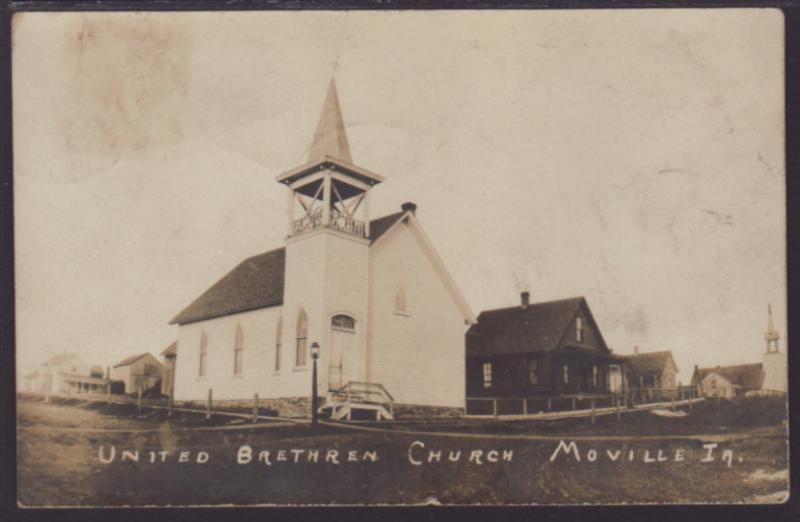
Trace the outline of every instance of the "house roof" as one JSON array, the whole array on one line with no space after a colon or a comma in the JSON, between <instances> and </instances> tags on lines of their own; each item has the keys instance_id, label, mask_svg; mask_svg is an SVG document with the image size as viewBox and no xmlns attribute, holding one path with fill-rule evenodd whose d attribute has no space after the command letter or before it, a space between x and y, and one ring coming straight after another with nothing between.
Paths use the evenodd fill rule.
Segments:
<instances>
[{"instance_id":1,"label":"house roof","mask_svg":"<svg viewBox=\"0 0 800 522\"><path fill-rule=\"evenodd\" d=\"M175 356L177 355L177 341L173 341L168 347L161 352L161 355L166 357Z\"/></svg>"},{"instance_id":2,"label":"house roof","mask_svg":"<svg viewBox=\"0 0 800 522\"><path fill-rule=\"evenodd\" d=\"M748 388L756 389L761 387L764 373L762 363L754 363L752 364L747 364L728 366L721 366L710 368L696 369L692 380L693 384L697 384L710 374L715 373L723 377L732 384Z\"/></svg>"},{"instance_id":3,"label":"house roof","mask_svg":"<svg viewBox=\"0 0 800 522\"><path fill-rule=\"evenodd\" d=\"M202 294L170 321L170 324L185 324L246 311L282 305L284 294L285 260L285 248L283 247L268 252L247 258ZM373 243L390 229L392 225L408 212L404 211L389 215L370 221L370 239Z\"/></svg>"},{"instance_id":4,"label":"house roof","mask_svg":"<svg viewBox=\"0 0 800 522\"><path fill-rule=\"evenodd\" d=\"M659 351L655 352L642 353L628 356L626 358L632 375L639 375L649 373L661 373L668 365L672 365L673 369L677 371L671 351Z\"/></svg>"},{"instance_id":5,"label":"house roof","mask_svg":"<svg viewBox=\"0 0 800 522\"><path fill-rule=\"evenodd\" d=\"M472 325L467 333L466 351L468 357L553 350L557 348L565 332L581 306L585 306L589 310L584 297L576 297L567 299L531 304L524 308L520 306L484 311L479 314L476 324ZM594 322L589 311L590 320Z\"/></svg>"},{"instance_id":6,"label":"house roof","mask_svg":"<svg viewBox=\"0 0 800 522\"><path fill-rule=\"evenodd\" d=\"M133 364L142 358L147 357L145 356L151 355L147 352L127 357L117 364L112 367L116 368Z\"/></svg>"}]
</instances>

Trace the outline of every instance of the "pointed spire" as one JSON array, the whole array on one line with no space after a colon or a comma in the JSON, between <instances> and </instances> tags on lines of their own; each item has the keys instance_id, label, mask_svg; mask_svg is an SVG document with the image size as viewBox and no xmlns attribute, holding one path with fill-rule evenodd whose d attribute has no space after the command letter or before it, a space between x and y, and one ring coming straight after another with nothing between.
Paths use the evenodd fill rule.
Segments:
<instances>
[{"instance_id":1,"label":"pointed spire","mask_svg":"<svg viewBox=\"0 0 800 522\"><path fill-rule=\"evenodd\" d=\"M774 324L771 307L771 304L768 303L768 321L767 330L765 335L765 339L769 341L778 340L780 337L779 333L776 330Z\"/></svg>"},{"instance_id":2,"label":"pointed spire","mask_svg":"<svg viewBox=\"0 0 800 522\"><path fill-rule=\"evenodd\" d=\"M350 151L334 79L331 80L311 147L308 160L312 161L321 159L325 156L330 156L344 161L348 163L352 163Z\"/></svg>"}]
</instances>

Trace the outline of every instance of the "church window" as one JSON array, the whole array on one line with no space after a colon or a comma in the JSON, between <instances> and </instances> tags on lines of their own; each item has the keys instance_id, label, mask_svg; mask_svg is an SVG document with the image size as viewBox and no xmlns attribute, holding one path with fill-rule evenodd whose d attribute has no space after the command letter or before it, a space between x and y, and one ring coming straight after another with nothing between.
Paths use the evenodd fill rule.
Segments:
<instances>
[{"instance_id":1,"label":"church window","mask_svg":"<svg viewBox=\"0 0 800 522\"><path fill-rule=\"evenodd\" d=\"M206 377L207 355L207 336L204 330L201 335L200 345L199 350L199 360L198 377Z\"/></svg>"},{"instance_id":2,"label":"church window","mask_svg":"<svg viewBox=\"0 0 800 522\"><path fill-rule=\"evenodd\" d=\"M241 325L237 325L235 334L234 351L234 375L242 375L243 359L243 331Z\"/></svg>"},{"instance_id":3,"label":"church window","mask_svg":"<svg viewBox=\"0 0 800 522\"><path fill-rule=\"evenodd\" d=\"M276 336L276 341L274 369L277 373L281 368L281 364L282 334L282 317L280 317L278 321Z\"/></svg>"},{"instance_id":4,"label":"church window","mask_svg":"<svg viewBox=\"0 0 800 522\"><path fill-rule=\"evenodd\" d=\"M355 321L353 318L346 315L334 315L331 323L333 327L346 330L355 330Z\"/></svg>"},{"instance_id":5,"label":"church window","mask_svg":"<svg viewBox=\"0 0 800 522\"><path fill-rule=\"evenodd\" d=\"M485 362L482 366L483 384L483 388L490 388L492 385L492 362Z\"/></svg>"},{"instance_id":6,"label":"church window","mask_svg":"<svg viewBox=\"0 0 800 522\"><path fill-rule=\"evenodd\" d=\"M307 317L305 311L301 310L298 317L296 328L296 350L295 367L305 367L307 364Z\"/></svg>"},{"instance_id":7,"label":"church window","mask_svg":"<svg viewBox=\"0 0 800 522\"><path fill-rule=\"evenodd\" d=\"M576 338L577 342L581 342L583 341L584 333L583 328L584 328L583 324L583 320L581 317L577 317L576 320Z\"/></svg>"},{"instance_id":8,"label":"church window","mask_svg":"<svg viewBox=\"0 0 800 522\"><path fill-rule=\"evenodd\" d=\"M404 289L402 287L397 290L395 297L394 304L394 309L395 313L400 314L408 314L408 310L406 296Z\"/></svg>"}]
</instances>

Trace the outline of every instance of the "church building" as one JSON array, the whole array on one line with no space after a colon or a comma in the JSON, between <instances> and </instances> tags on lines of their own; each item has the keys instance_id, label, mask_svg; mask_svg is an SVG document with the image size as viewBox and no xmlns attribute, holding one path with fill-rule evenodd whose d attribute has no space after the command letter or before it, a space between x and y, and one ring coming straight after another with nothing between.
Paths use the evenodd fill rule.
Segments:
<instances>
[{"instance_id":1,"label":"church building","mask_svg":"<svg viewBox=\"0 0 800 522\"><path fill-rule=\"evenodd\" d=\"M311 390L311 347L320 346L318 363L320 404L334 415L340 397L359 397L363 403L464 408L464 333L475 320L465 299L419 223L414 203L405 203L395 213L375 218L370 215L370 193L385 177L353 164L336 89L331 81L306 163L276 177L287 193L287 223L287 234L283 246L245 259L178 314L171 322L178 325L174 401L204 401L212 389L214 401L251 401L255 393L281 415L308 415Z\"/></svg>"}]
</instances>

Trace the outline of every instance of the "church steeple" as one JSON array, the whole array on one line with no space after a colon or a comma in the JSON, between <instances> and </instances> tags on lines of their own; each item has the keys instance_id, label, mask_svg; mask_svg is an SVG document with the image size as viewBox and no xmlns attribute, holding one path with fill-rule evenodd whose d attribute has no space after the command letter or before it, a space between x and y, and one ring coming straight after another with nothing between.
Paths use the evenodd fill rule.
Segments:
<instances>
[{"instance_id":1,"label":"church steeple","mask_svg":"<svg viewBox=\"0 0 800 522\"><path fill-rule=\"evenodd\" d=\"M288 238L304 236L322 229L359 238L365 241L370 237L369 200L370 189L385 179L381 176L353 164L337 92L335 81L331 79L306 163L280 175L275 179L288 187Z\"/></svg>"},{"instance_id":2,"label":"church steeple","mask_svg":"<svg viewBox=\"0 0 800 522\"><path fill-rule=\"evenodd\" d=\"M764 337L766 343L767 353L779 352L779 348L778 344L780 337L780 335L775 328L771 308L771 304L768 304L768 317L767 330Z\"/></svg>"},{"instance_id":3,"label":"church steeple","mask_svg":"<svg viewBox=\"0 0 800 522\"><path fill-rule=\"evenodd\" d=\"M337 92L335 80L331 79L319 119L310 150L308 161L322 160L327 156L349 163L353 163L350 151Z\"/></svg>"}]
</instances>

